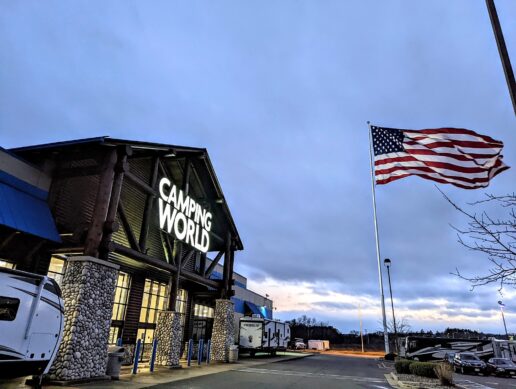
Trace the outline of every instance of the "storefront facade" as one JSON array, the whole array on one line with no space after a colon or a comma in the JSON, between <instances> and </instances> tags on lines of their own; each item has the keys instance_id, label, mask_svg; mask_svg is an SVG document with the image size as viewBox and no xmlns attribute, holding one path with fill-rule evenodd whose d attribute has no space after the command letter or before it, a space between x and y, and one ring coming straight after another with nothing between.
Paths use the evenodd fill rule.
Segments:
<instances>
[{"instance_id":1,"label":"storefront facade","mask_svg":"<svg viewBox=\"0 0 516 389\"><path fill-rule=\"evenodd\" d=\"M48 204L61 241L39 239L37 248L30 253L11 256L19 247L4 240L0 258L4 265L51 276L60 283L66 283L70 263L77 264L76 258L94 258L99 266L105 264L114 269L112 309L106 343L120 342L130 348L140 339L144 343L142 358L148 357L151 343L156 335L160 312L167 311L173 312L181 327L181 343L191 338L204 339L211 337L215 318L216 300L229 300L233 295L233 267L235 252L244 248L207 153L205 149L121 140L103 137L13 149L9 152L27 161L51 180L48 191ZM213 273L217 266L221 267L222 277L214 277ZM5 237L16 232L6 227Z\"/></svg>"}]
</instances>

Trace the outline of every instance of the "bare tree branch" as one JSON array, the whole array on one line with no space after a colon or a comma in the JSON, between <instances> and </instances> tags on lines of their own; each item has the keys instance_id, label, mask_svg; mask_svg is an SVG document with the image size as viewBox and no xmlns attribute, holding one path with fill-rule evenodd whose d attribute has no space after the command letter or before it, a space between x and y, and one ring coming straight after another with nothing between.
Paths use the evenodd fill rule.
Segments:
<instances>
[{"instance_id":1,"label":"bare tree branch","mask_svg":"<svg viewBox=\"0 0 516 389\"><path fill-rule=\"evenodd\" d=\"M457 268L453 274L470 282L472 290L477 287L495 283L499 285L500 293L504 286L516 287L516 194L498 195L487 194L485 199L467 205L474 207L482 206L488 203L493 203L505 211L505 218L494 218L483 209L478 213L467 211L449 198L443 191L436 187L447 201L460 213L466 217L467 221L466 226L460 228L450 225L456 231L458 243L469 250L485 254L491 266L485 274L471 276L465 275Z\"/></svg>"}]
</instances>

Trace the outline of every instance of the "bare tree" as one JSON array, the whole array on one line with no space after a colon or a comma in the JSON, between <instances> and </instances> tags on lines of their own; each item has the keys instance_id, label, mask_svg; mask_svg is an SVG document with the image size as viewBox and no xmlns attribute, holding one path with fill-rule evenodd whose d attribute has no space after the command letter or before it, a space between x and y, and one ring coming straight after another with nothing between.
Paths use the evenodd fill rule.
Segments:
<instances>
[{"instance_id":1,"label":"bare tree","mask_svg":"<svg viewBox=\"0 0 516 389\"><path fill-rule=\"evenodd\" d=\"M396 331L399 336L406 334L411 332L412 327L409 323L407 318L403 317L401 320L397 320L396 325ZM393 321L389 320L387 324L388 331L392 333L394 332L394 328Z\"/></svg>"},{"instance_id":2,"label":"bare tree","mask_svg":"<svg viewBox=\"0 0 516 389\"><path fill-rule=\"evenodd\" d=\"M484 209L477 212L469 212L454 202L441 191L442 194L451 205L468 219L467 225L463 229L452 226L457 232L458 242L468 249L485 254L492 265L485 274L467 276L461 273L458 268L454 274L470 282L473 290L476 286L498 283L500 292L506 286L516 287L516 194L500 195L486 195L486 199L469 204L473 207L481 207L487 204L493 204L502 209L505 216L501 218L491 217Z\"/></svg>"}]
</instances>

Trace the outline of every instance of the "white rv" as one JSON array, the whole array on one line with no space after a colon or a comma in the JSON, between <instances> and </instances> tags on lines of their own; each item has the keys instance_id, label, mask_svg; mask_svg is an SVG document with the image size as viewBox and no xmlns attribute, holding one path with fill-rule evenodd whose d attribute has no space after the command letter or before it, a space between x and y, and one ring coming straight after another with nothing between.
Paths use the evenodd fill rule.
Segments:
<instances>
[{"instance_id":1,"label":"white rv","mask_svg":"<svg viewBox=\"0 0 516 389\"><path fill-rule=\"evenodd\" d=\"M253 357L258 351L268 352L274 355L277 351L286 351L290 338L290 327L288 323L269 319L265 319L261 317L244 317L240 319L239 328L239 349L243 352L249 352Z\"/></svg>"},{"instance_id":2,"label":"white rv","mask_svg":"<svg viewBox=\"0 0 516 389\"><path fill-rule=\"evenodd\" d=\"M62 335L64 323L64 305L59 287L55 281L45 276L9 269L0 269L0 380L32 375L41 377L47 373L57 353Z\"/></svg>"}]
</instances>

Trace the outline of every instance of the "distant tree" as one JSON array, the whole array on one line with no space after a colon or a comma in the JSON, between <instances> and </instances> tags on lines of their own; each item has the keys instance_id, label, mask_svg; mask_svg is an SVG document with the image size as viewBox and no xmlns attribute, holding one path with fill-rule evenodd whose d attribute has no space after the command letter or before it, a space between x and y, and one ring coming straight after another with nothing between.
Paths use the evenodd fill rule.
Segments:
<instances>
[{"instance_id":1,"label":"distant tree","mask_svg":"<svg viewBox=\"0 0 516 389\"><path fill-rule=\"evenodd\" d=\"M486 204L495 204L505 216L500 218L490 216L484 209L479 212L470 212L455 203L441 191L446 200L458 211L468 219L467 226L460 228L452 226L457 232L459 243L470 250L485 254L491 265L487 273L471 276L462 274L457 267L455 274L459 277L470 282L473 289L479 286L495 283L499 284L500 291L506 286L516 287L516 194L498 195L486 195L486 199L469 204L473 207L480 207Z\"/></svg>"}]
</instances>

